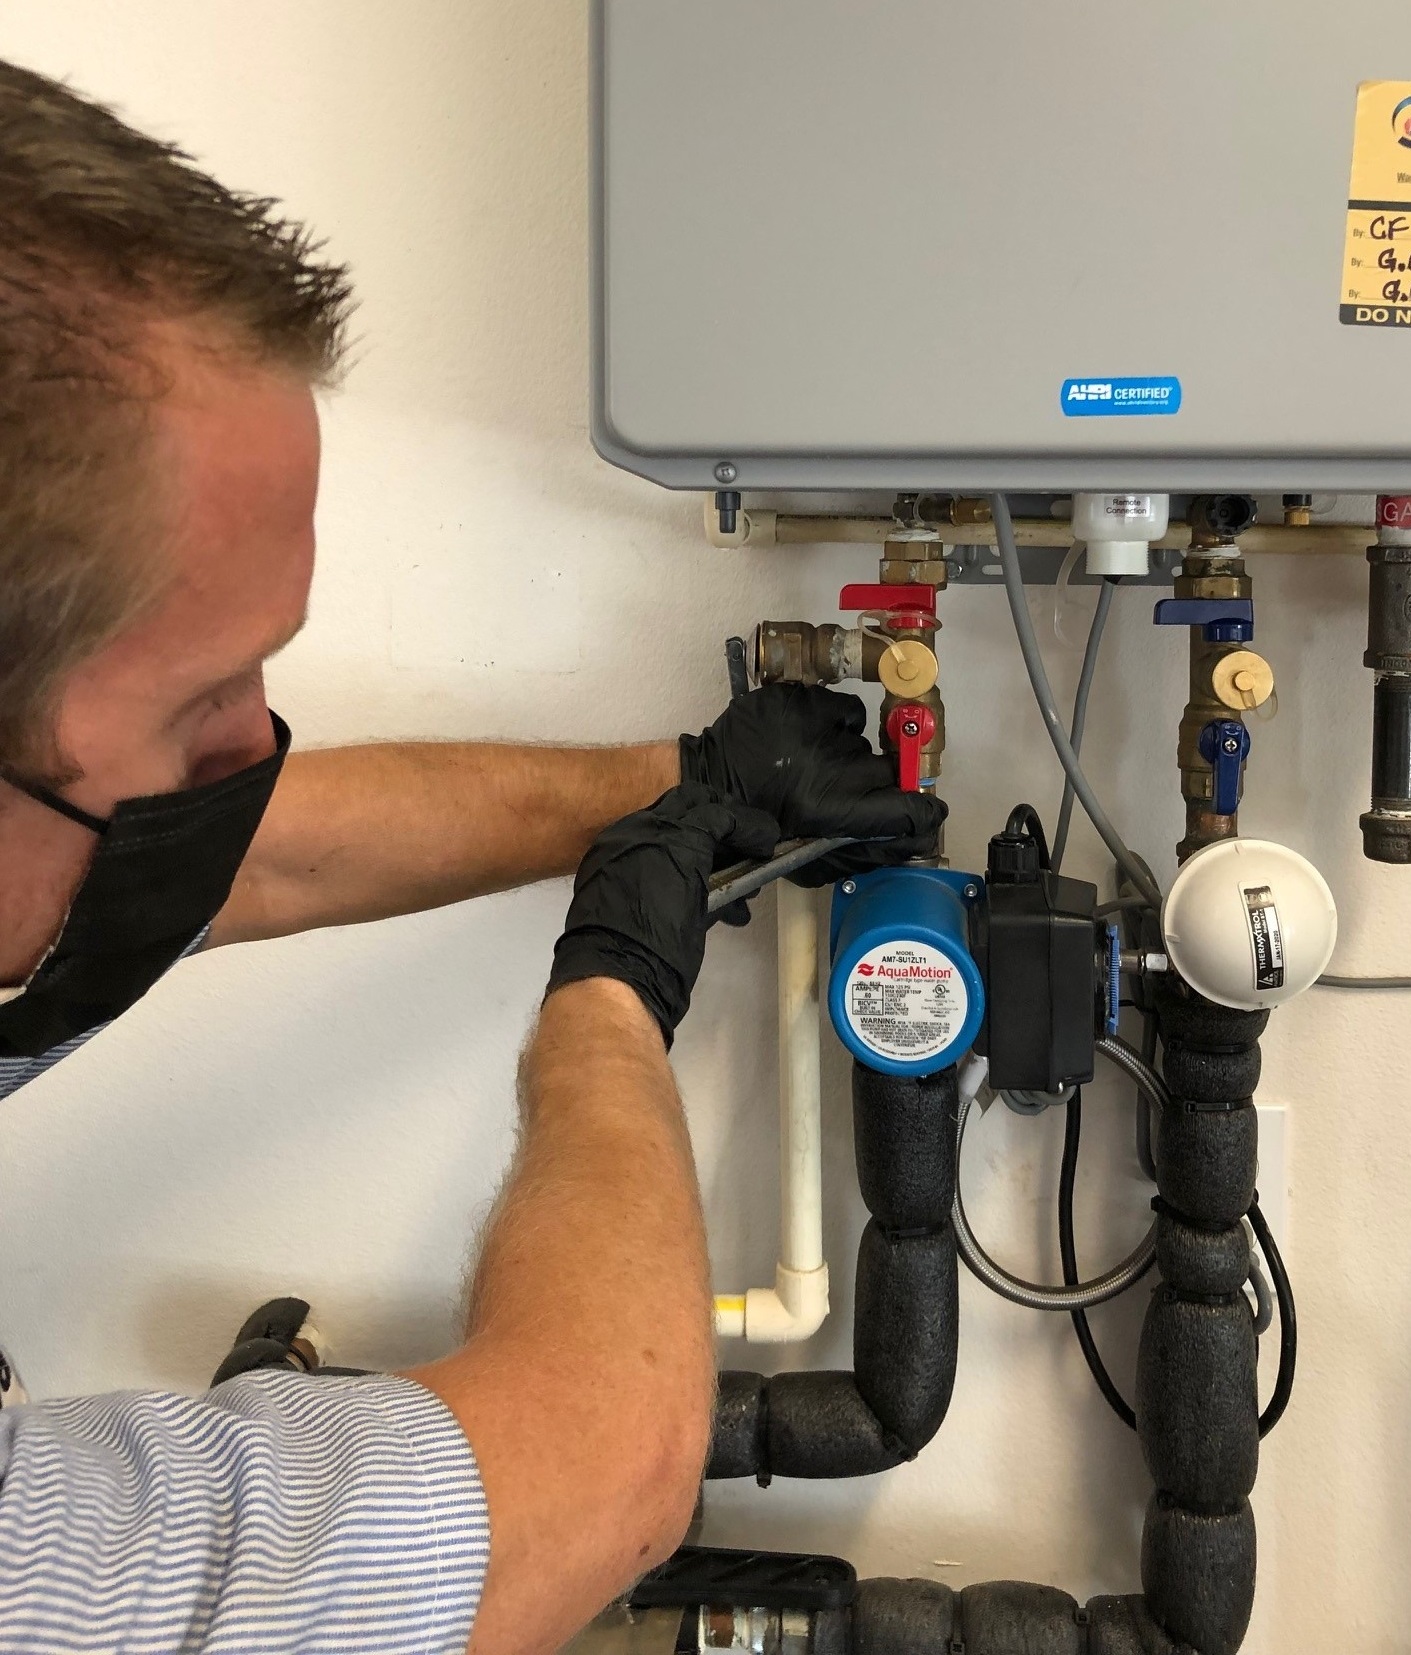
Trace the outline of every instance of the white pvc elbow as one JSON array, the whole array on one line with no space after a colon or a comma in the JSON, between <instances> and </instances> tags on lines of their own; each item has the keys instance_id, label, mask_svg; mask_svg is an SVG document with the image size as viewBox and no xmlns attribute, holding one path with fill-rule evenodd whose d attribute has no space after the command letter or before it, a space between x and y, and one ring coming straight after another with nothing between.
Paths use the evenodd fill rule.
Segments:
<instances>
[{"instance_id":1,"label":"white pvc elbow","mask_svg":"<svg viewBox=\"0 0 1411 1655\"><path fill-rule=\"evenodd\" d=\"M765 1343L791 1343L806 1340L820 1329L829 1312L829 1277L826 1263L809 1272L791 1270L781 1263L776 1265L776 1287L750 1289L745 1296L743 1336L747 1341Z\"/></svg>"}]
</instances>

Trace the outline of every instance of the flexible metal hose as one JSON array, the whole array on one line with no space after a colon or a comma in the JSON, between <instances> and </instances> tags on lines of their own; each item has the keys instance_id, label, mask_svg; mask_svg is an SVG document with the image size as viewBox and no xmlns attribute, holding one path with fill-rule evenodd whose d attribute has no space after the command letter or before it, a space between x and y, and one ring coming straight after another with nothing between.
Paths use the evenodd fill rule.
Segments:
<instances>
[{"instance_id":1,"label":"flexible metal hose","mask_svg":"<svg viewBox=\"0 0 1411 1655\"><path fill-rule=\"evenodd\" d=\"M957 1118L957 1174L953 1218L958 1250L968 1267L990 1289L1006 1299L1030 1309L1067 1312L1086 1309L1120 1295L1144 1275L1154 1262L1156 1247L1156 1224L1126 1258L1105 1273L1073 1287L1033 1283L1011 1274L989 1256L976 1238L964 1210L959 1172L961 1146L973 1098L967 1098L962 1089ZM1165 1084L1130 1046L1113 1036L1097 1041L1097 1050L1124 1070L1138 1085L1150 1102L1163 1106L1170 1101Z\"/></svg>"},{"instance_id":2,"label":"flexible metal hose","mask_svg":"<svg viewBox=\"0 0 1411 1655\"><path fill-rule=\"evenodd\" d=\"M1325 974L1317 979L1317 986L1340 989L1402 990L1411 988L1411 977L1353 977L1331 974Z\"/></svg>"},{"instance_id":3,"label":"flexible metal hose","mask_svg":"<svg viewBox=\"0 0 1411 1655\"><path fill-rule=\"evenodd\" d=\"M1116 1036L1104 1036L1096 1041L1096 1051L1125 1071L1152 1104L1160 1108L1167 1108L1172 1100L1164 1081L1136 1049Z\"/></svg>"}]
</instances>

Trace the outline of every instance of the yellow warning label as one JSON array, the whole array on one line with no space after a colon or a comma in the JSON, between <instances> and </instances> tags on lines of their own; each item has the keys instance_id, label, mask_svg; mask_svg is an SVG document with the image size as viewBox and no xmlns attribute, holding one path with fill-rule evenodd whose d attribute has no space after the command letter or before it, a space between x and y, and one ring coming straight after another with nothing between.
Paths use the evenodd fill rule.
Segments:
<instances>
[{"instance_id":1,"label":"yellow warning label","mask_svg":"<svg viewBox=\"0 0 1411 1655\"><path fill-rule=\"evenodd\" d=\"M1411 81L1362 82L1358 92L1340 310L1341 321L1351 325L1411 328Z\"/></svg>"}]
</instances>

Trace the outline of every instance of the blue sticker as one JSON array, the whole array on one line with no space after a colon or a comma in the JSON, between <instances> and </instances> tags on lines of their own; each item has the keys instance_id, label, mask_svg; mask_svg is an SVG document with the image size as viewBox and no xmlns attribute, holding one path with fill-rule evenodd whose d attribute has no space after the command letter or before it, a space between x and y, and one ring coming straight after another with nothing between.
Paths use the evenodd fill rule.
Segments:
<instances>
[{"instance_id":1,"label":"blue sticker","mask_svg":"<svg viewBox=\"0 0 1411 1655\"><path fill-rule=\"evenodd\" d=\"M1174 415L1181 409L1182 390L1179 378L1168 377L1133 377L1098 379L1069 379L1064 381L1061 393L1061 410L1067 417L1112 417L1150 415Z\"/></svg>"}]
</instances>

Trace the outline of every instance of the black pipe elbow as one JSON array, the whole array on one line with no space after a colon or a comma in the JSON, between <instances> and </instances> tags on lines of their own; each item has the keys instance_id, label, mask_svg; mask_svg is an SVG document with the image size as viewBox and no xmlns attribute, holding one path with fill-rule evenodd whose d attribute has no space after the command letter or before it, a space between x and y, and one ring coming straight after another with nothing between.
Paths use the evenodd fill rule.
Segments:
<instances>
[{"instance_id":1,"label":"black pipe elbow","mask_svg":"<svg viewBox=\"0 0 1411 1655\"><path fill-rule=\"evenodd\" d=\"M950 1214L954 1196L957 1081L954 1069L928 1077L892 1078L855 1063L853 1077L854 1133L860 1183L871 1217L859 1245L856 1277L853 1372L792 1373L768 1378L745 1372L721 1373L707 1479L753 1476L765 1485L776 1475L813 1479L873 1475L915 1458L938 1431L950 1403L957 1362L958 1314L957 1254Z\"/></svg>"}]
</instances>

